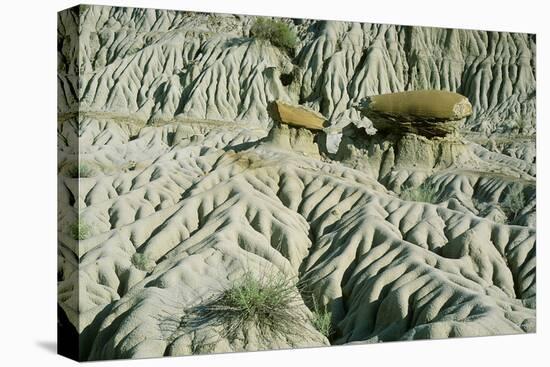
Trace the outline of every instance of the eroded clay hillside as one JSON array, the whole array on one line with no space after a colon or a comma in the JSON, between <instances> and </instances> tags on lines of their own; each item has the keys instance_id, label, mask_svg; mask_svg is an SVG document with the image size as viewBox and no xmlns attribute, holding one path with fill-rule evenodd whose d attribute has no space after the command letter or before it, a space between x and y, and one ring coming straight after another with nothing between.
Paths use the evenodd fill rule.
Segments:
<instances>
[{"instance_id":1,"label":"eroded clay hillside","mask_svg":"<svg viewBox=\"0 0 550 367\"><path fill-rule=\"evenodd\" d=\"M283 48L252 34L257 17L96 6L84 6L60 13L58 34L59 158L59 304L80 337L80 358L88 360L143 357L431 338L535 332L536 273L535 36L525 34L293 19L281 19L298 38L293 48ZM457 92L467 97L472 109L451 134L426 134L413 130L377 130L362 109L366 96L427 89ZM292 311L277 313L284 325L252 322L233 311L219 318L226 291L242 278L285 279L283 299ZM291 124L270 112L274 100L300 118L323 121L321 127Z\"/></svg>"}]
</instances>

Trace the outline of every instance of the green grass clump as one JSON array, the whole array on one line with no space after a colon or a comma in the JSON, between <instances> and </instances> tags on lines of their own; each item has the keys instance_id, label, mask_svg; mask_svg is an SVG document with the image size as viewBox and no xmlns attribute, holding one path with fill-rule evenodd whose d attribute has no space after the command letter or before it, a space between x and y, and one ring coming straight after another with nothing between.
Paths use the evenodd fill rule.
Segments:
<instances>
[{"instance_id":1,"label":"green grass clump","mask_svg":"<svg viewBox=\"0 0 550 367\"><path fill-rule=\"evenodd\" d=\"M134 253L131 259L133 265L138 269L144 271L149 272L153 270L156 264L155 261L145 254L135 252L137 253Z\"/></svg>"},{"instance_id":2,"label":"green grass clump","mask_svg":"<svg viewBox=\"0 0 550 367\"><path fill-rule=\"evenodd\" d=\"M74 162L68 166L66 170L66 174L68 177L75 178L87 178L92 177L95 175L95 171L93 167L89 164L84 162Z\"/></svg>"},{"instance_id":3,"label":"green grass clump","mask_svg":"<svg viewBox=\"0 0 550 367\"><path fill-rule=\"evenodd\" d=\"M260 278L247 271L240 279L236 281L218 295L190 311L193 317L187 323L191 325L195 324L214 323L223 326L224 337L234 339L239 335L239 331L243 331L254 327L260 330L260 335L268 338L275 335L284 337L291 333L299 332L297 329L303 320L297 311L301 302L301 298L292 280L278 274L265 274Z\"/></svg>"},{"instance_id":4,"label":"green grass clump","mask_svg":"<svg viewBox=\"0 0 550 367\"><path fill-rule=\"evenodd\" d=\"M323 335L328 338L331 336L333 331L332 326L332 313L326 309L326 307L322 308L318 306L314 300L314 309L312 312L312 322L315 328Z\"/></svg>"},{"instance_id":5,"label":"green grass clump","mask_svg":"<svg viewBox=\"0 0 550 367\"><path fill-rule=\"evenodd\" d=\"M526 205L526 200L521 185L513 185L508 192L505 197L501 204L503 210L508 217L509 221L513 221L517 217L519 213Z\"/></svg>"},{"instance_id":6,"label":"green grass clump","mask_svg":"<svg viewBox=\"0 0 550 367\"><path fill-rule=\"evenodd\" d=\"M251 34L256 38L269 41L273 46L278 47L290 52L296 47L297 41L296 35L290 27L286 23L275 20L263 18L258 18L250 29Z\"/></svg>"},{"instance_id":7,"label":"green grass clump","mask_svg":"<svg viewBox=\"0 0 550 367\"><path fill-rule=\"evenodd\" d=\"M91 235L91 226L79 220L79 221L72 224L71 224L69 228L71 237L76 240L84 240L90 237Z\"/></svg>"},{"instance_id":8,"label":"green grass clump","mask_svg":"<svg viewBox=\"0 0 550 367\"><path fill-rule=\"evenodd\" d=\"M400 196L402 200L410 201L425 202L429 203L436 204L440 201L440 195L438 195L438 191L436 186L429 183L425 182L417 187L413 188L409 188L401 192Z\"/></svg>"}]
</instances>

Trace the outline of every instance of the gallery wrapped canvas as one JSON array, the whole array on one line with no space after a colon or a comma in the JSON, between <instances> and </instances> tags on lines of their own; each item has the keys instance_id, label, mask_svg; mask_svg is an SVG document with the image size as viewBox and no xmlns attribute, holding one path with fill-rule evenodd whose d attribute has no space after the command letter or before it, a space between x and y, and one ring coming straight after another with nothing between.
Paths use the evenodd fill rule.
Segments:
<instances>
[{"instance_id":1,"label":"gallery wrapped canvas","mask_svg":"<svg viewBox=\"0 0 550 367\"><path fill-rule=\"evenodd\" d=\"M80 361L171 356L311 347L406 340L532 333L536 326L536 148L536 38L533 34L164 10L82 5L58 13L58 304L59 353Z\"/></svg>"}]
</instances>

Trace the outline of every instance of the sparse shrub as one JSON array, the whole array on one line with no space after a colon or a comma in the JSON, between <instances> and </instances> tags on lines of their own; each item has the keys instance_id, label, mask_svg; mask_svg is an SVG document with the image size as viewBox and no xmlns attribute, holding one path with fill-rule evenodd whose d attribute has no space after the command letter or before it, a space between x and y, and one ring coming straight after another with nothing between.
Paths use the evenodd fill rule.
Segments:
<instances>
[{"instance_id":1,"label":"sparse shrub","mask_svg":"<svg viewBox=\"0 0 550 367\"><path fill-rule=\"evenodd\" d=\"M332 316L331 312L319 312L313 311L313 317L312 322L315 328L323 335L328 338L329 338L332 332L331 320Z\"/></svg>"},{"instance_id":2,"label":"sparse shrub","mask_svg":"<svg viewBox=\"0 0 550 367\"><path fill-rule=\"evenodd\" d=\"M246 272L243 276L218 295L191 310L185 323L191 326L199 324L210 323L222 325L224 330L224 337L231 339L237 338L238 332L253 327L259 329L261 335L267 338L271 335L286 336L292 332L296 333L300 332L299 326L304 320L299 315L298 309L301 302L301 298L292 280L278 274L264 274L260 279L250 272Z\"/></svg>"},{"instance_id":3,"label":"sparse shrub","mask_svg":"<svg viewBox=\"0 0 550 367\"><path fill-rule=\"evenodd\" d=\"M516 134L522 135L526 133L528 125L527 120L524 118L519 118L519 119L515 121L512 128L514 128L512 129L518 133Z\"/></svg>"},{"instance_id":4,"label":"sparse shrub","mask_svg":"<svg viewBox=\"0 0 550 367\"><path fill-rule=\"evenodd\" d=\"M85 178L92 177L95 175L95 171L93 167L89 164L85 162L73 162L68 166L66 170L66 174L68 177L75 178Z\"/></svg>"},{"instance_id":5,"label":"sparse shrub","mask_svg":"<svg viewBox=\"0 0 550 367\"><path fill-rule=\"evenodd\" d=\"M137 164L138 163L132 160L130 161L129 161L126 167L126 170L129 171L134 171L136 168Z\"/></svg>"},{"instance_id":6,"label":"sparse shrub","mask_svg":"<svg viewBox=\"0 0 550 367\"><path fill-rule=\"evenodd\" d=\"M286 23L275 20L263 18L258 18L250 29L251 34L256 38L269 41L272 45L290 52L296 47L297 39L296 35L290 27Z\"/></svg>"},{"instance_id":7,"label":"sparse shrub","mask_svg":"<svg viewBox=\"0 0 550 367\"><path fill-rule=\"evenodd\" d=\"M477 209L477 216L487 219L491 220L498 223L506 223L507 219L507 216L502 208L497 203L481 201L475 198L471 198L475 209Z\"/></svg>"},{"instance_id":8,"label":"sparse shrub","mask_svg":"<svg viewBox=\"0 0 550 367\"><path fill-rule=\"evenodd\" d=\"M131 259L133 265L138 269L144 271L149 272L153 270L156 264L155 261L145 254L135 252L137 253L134 253Z\"/></svg>"},{"instance_id":9,"label":"sparse shrub","mask_svg":"<svg viewBox=\"0 0 550 367\"><path fill-rule=\"evenodd\" d=\"M436 186L425 181L420 186L413 188L409 188L401 192L400 196L402 200L410 201L425 202L434 204L438 203L441 199Z\"/></svg>"},{"instance_id":10,"label":"sparse shrub","mask_svg":"<svg viewBox=\"0 0 550 367\"><path fill-rule=\"evenodd\" d=\"M326 309L326 307L321 308L314 299L313 303L314 309L312 312L312 322L315 328L323 335L328 338L330 337L333 331L331 321L332 323L332 313Z\"/></svg>"},{"instance_id":11,"label":"sparse shrub","mask_svg":"<svg viewBox=\"0 0 550 367\"><path fill-rule=\"evenodd\" d=\"M519 213L526 205L526 201L521 185L515 184L509 190L501 204L502 208L508 217L509 221L513 221L517 217Z\"/></svg>"},{"instance_id":12,"label":"sparse shrub","mask_svg":"<svg viewBox=\"0 0 550 367\"><path fill-rule=\"evenodd\" d=\"M91 235L91 226L84 222L80 220L71 225L69 228L71 237L76 240L84 240L90 237Z\"/></svg>"}]
</instances>

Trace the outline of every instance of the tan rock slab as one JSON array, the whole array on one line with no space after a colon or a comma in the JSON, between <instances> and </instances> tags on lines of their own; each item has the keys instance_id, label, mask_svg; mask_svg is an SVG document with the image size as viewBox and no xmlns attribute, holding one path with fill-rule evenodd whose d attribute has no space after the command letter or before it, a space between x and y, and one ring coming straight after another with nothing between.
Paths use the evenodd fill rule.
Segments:
<instances>
[{"instance_id":1,"label":"tan rock slab","mask_svg":"<svg viewBox=\"0 0 550 367\"><path fill-rule=\"evenodd\" d=\"M322 130L326 121L325 117L321 114L304 106L288 104L288 103L277 100L269 103L268 107L268 111L270 115L276 122L300 128L306 128L312 130Z\"/></svg>"}]
</instances>

